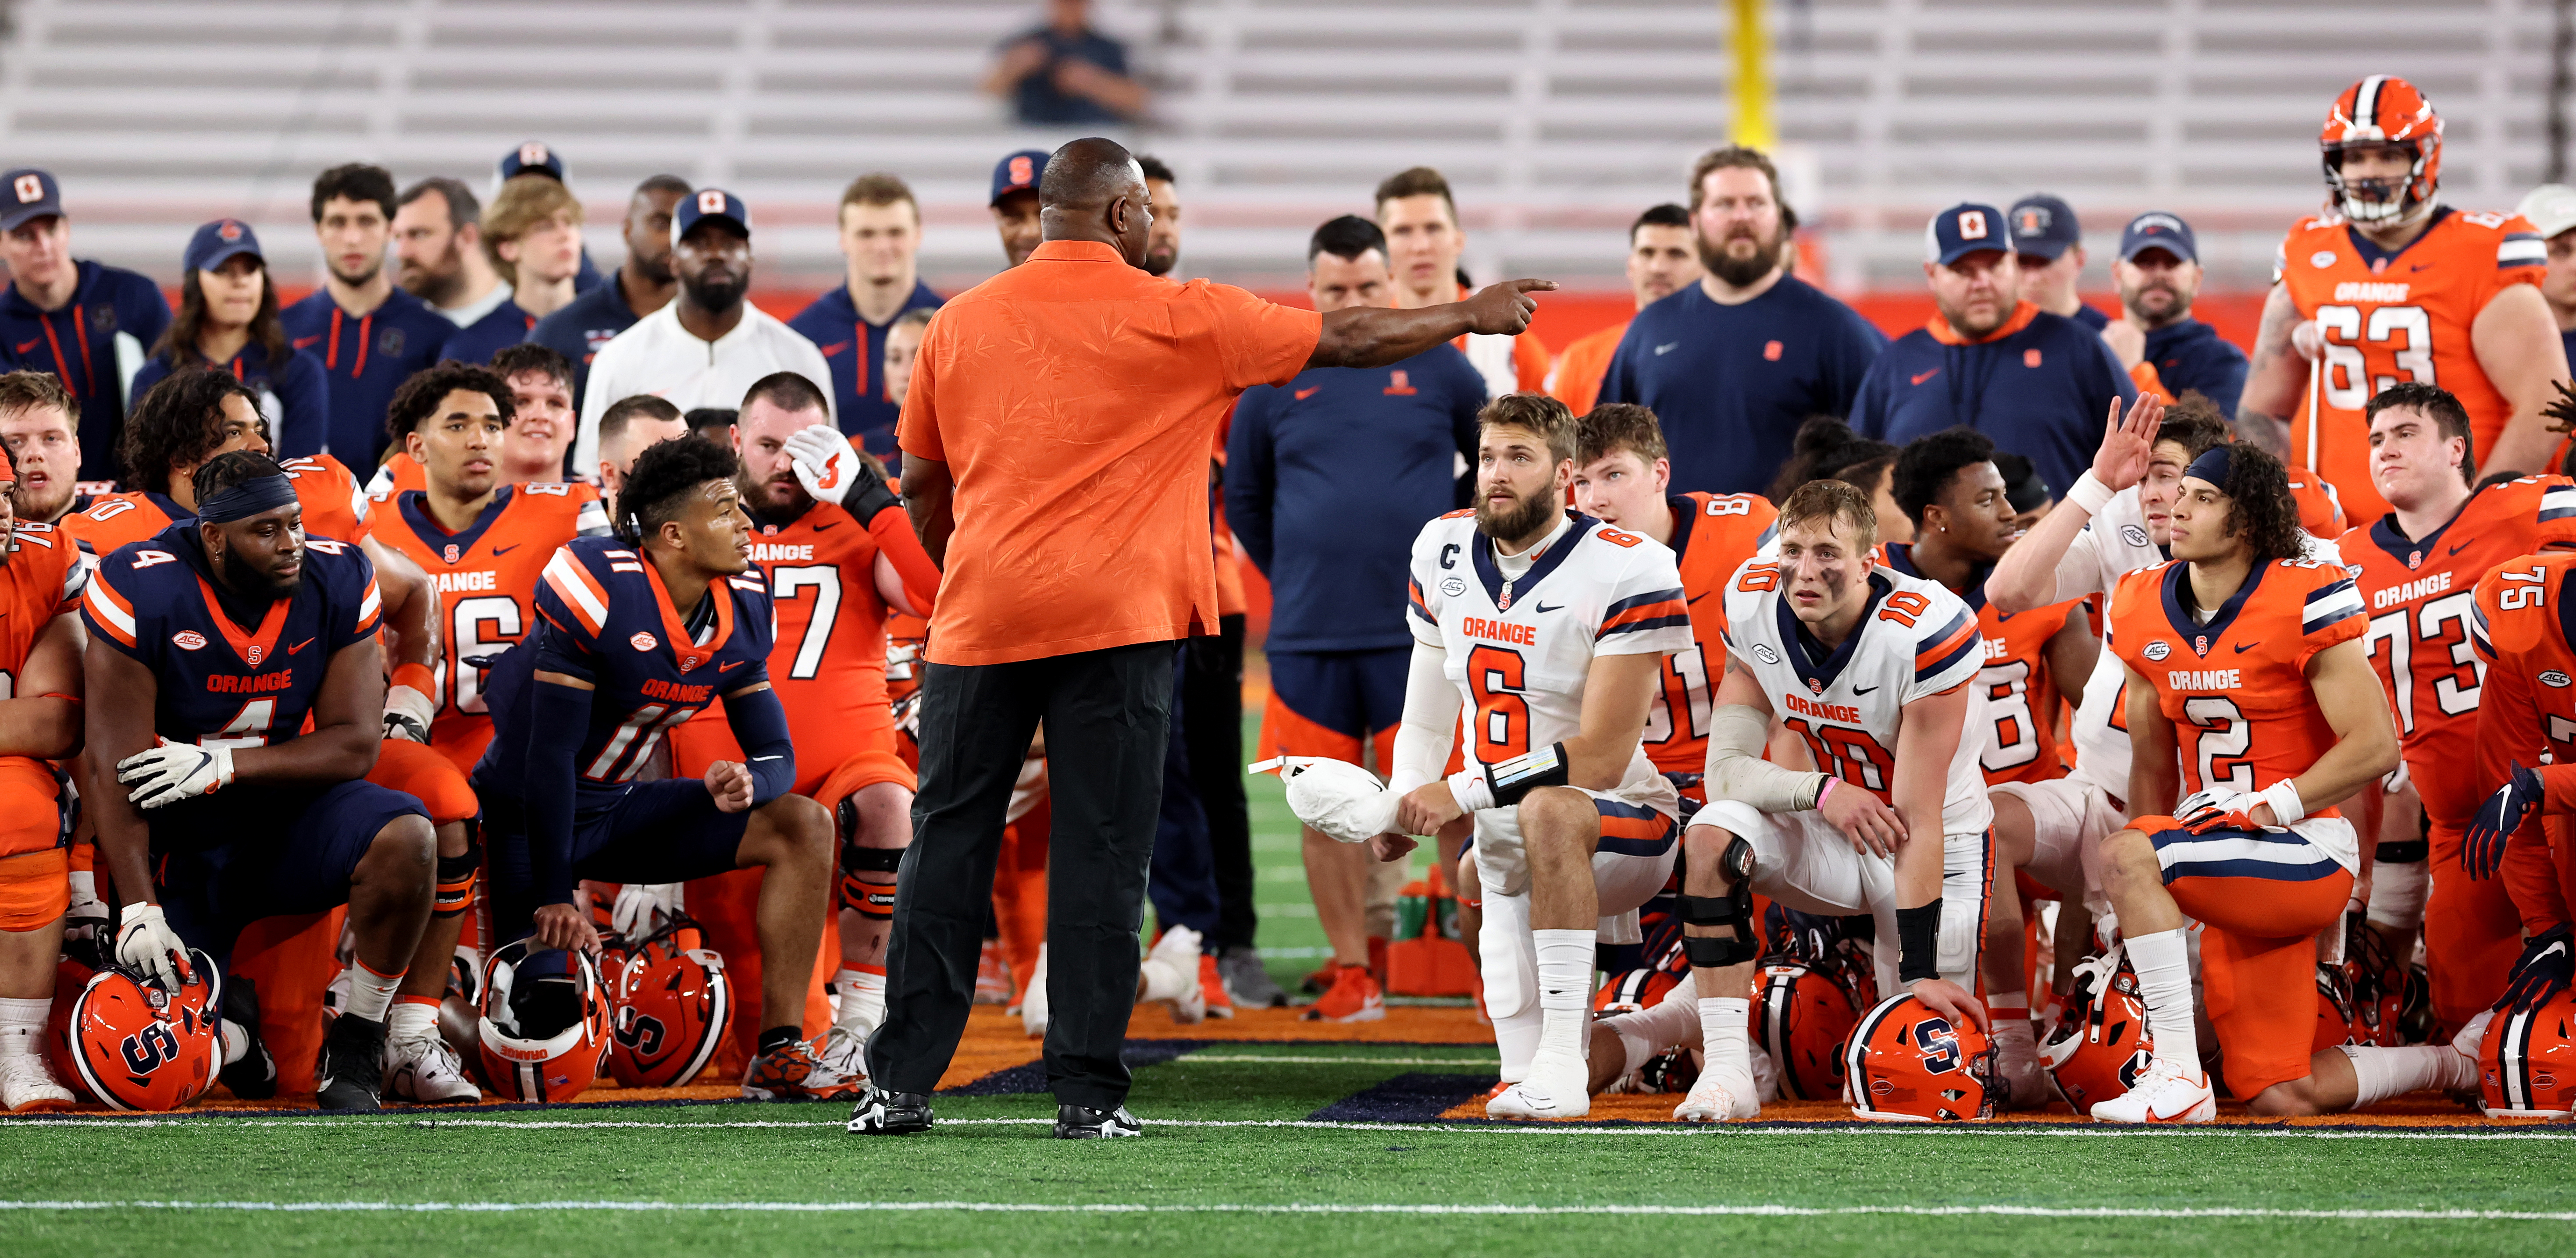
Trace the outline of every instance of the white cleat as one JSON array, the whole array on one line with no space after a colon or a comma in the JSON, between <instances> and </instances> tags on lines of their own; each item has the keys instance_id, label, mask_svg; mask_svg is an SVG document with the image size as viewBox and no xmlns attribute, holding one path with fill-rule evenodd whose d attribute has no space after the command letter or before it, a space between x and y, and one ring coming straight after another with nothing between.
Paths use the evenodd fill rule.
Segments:
<instances>
[{"instance_id":1,"label":"white cleat","mask_svg":"<svg viewBox=\"0 0 2576 1258\"><path fill-rule=\"evenodd\" d=\"M2208 1123L2216 1114L2215 1097L2205 1072L2195 1072L2188 1077L2162 1059L2155 1060L2132 1088L2120 1096L2093 1103L2089 1114L2095 1121L2129 1124Z\"/></svg>"},{"instance_id":2,"label":"white cleat","mask_svg":"<svg viewBox=\"0 0 2576 1258\"><path fill-rule=\"evenodd\" d=\"M76 1101L75 1095L54 1076L43 1053L0 1053L0 1110L16 1112L70 1108Z\"/></svg>"},{"instance_id":3,"label":"white cleat","mask_svg":"<svg viewBox=\"0 0 2576 1258\"><path fill-rule=\"evenodd\" d=\"M466 1075L459 1055L442 1037L434 1036L388 1042L384 1051L383 1067L384 1097L420 1104L472 1103L481 1100L481 1092Z\"/></svg>"},{"instance_id":4,"label":"white cleat","mask_svg":"<svg viewBox=\"0 0 2576 1258\"><path fill-rule=\"evenodd\" d=\"M1758 1118L1761 1112L1757 1086L1752 1079L1743 1077L1728 1079L1723 1072L1711 1070L1701 1074L1685 1098L1673 1111L1675 1120L1686 1122L1724 1122Z\"/></svg>"},{"instance_id":5,"label":"white cleat","mask_svg":"<svg viewBox=\"0 0 2576 1258\"><path fill-rule=\"evenodd\" d=\"M1531 1063L1527 1079L1507 1085L1487 1102L1488 1117L1508 1119L1559 1119L1584 1117L1589 1114L1588 1069L1581 1058L1542 1050Z\"/></svg>"},{"instance_id":6,"label":"white cleat","mask_svg":"<svg viewBox=\"0 0 2576 1258\"><path fill-rule=\"evenodd\" d=\"M868 1076L864 1055L867 1032L861 1032L836 1024L828 1030L817 1057L825 1068L862 1086L866 1083Z\"/></svg>"},{"instance_id":7,"label":"white cleat","mask_svg":"<svg viewBox=\"0 0 2576 1258\"><path fill-rule=\"evenodd\" d=\"M1026 1034L1033 1038L1043 1038L1049 1019L1047 994L1048 974L1048 953L1045 944L1041 946L1019 1014Z\"/></svg>"},{"instance_id":8,"label":"white cleat","mask_svg":"<svg viewBox=\"0 0 2576 1258\"><path fill-rule=\"evenodd\" d=\"M1175 1023L1193 1025L1204 1021L1207 1014L1205 994L1200 981L1202 936L1197 932L1184 926L1175 926L1165 931L1150 950L1145 964L1169 966L1172 973L1161 976L1163 984L1178 985L1180 994L1165 999Z\"/></svg>"}]
</instances>

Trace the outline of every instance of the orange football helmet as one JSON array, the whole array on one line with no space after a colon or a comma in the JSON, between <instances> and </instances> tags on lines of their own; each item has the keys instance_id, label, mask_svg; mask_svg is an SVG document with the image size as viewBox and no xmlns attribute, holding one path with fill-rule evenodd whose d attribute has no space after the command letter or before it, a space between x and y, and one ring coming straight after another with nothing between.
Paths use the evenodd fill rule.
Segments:
<instances>
[{"instance_id":1,"label":"orange football helmet","mask_svg":"<svg viewBox=\"0 0 2576 1258\"><path fill-rule=\"evenodd\" d=\"M221 972L203 950L190 949L176 992L119 965L94 973L73 1003L69 1031L72 1062L84 1089L117 1110L164 1112L191 1102L212 1087L222 1066Z\"/></svg>"},{"instance_id":2,"label":"orange football helmet","mask_svg":"<svg viewBox=\"0 0 2576 1258\"><path fill-rule=\"evenodd\" d=\"M2368 1043L2355 1034L2362 1021L2355 1008L2349 978L2342 966L2319 963L2315 978L2317 1015L2312 1043L2312 1053L2341 1045Z\"/></svg>"},{"instance_id":3,"label":"orange football helmet","mask_svg":"<svg viewBox=\"0 0 2576 1258\"><path fill-rule=\"evenodd\" d=\"M610 999L590 959L581 952L539 948L523 939L496 950L485 964L478 1024L479 1059L485 1082L495 1093L520 1102L559 1103L575 1098L595 1081L610 1043Z\"/></svg>"},{"instance_id":4,"label":"orange football helmet","mask_svg":"<svg viewBox=\"0 0 2576 1258\"><path fill-rule=\"evenodd\" d=\"M2134 972L2117 953L2085 959L2074 967L2073 985L2058 1023L2040 1050L2060 1091L2079 1115L2088 1115L2093 1104L2124 1094L2151 1062L2152 1043Z\"/></svg>"},{"instance_id":5,"label":"orange football helmet","mask_svg":"<svg viewBox=\"0 0 2576 1258\"><path fill-rule=\"evenodd\" d=\"M1595 994L1595 1017L1625 1012L1641 1011L1657 1004L1679 984L1680 976L1659 968L1636 968L1615 973Z\"/></svg>"},{"instance_id":6,"label":"orange football helmet","mask_svg":"<svg viewBox=\"0 0 2576 1258\"><path fill-rule=\"evenodd\" d=\"M609 1071L626 1087L673 1087L688 1083L706 1066L722 1040L732 1009L731 983L720 955L703 947L702 930L693 920L681 915L635 946L614 983L613 1031L608 1057Z\"/></svg>"},{"instance_id":7,"label":"orange football helmet","mask_svg":"<svg viewBox=\"0 0 2576 1258\"><path fill-rule=\"evenodd\" d=\"M1837 966L1816 966L1777 956L1765 960L1757 973L1750 1022L1750 1037L1769 1054L1779 1070L1781 1090L1787 1097L1802 1100L1829 1100L1844 1091L1844 1046L1861 1014L1855 991Z\"/></svg>"},{"instance_id":8,"label":"orange football helmet","mask_svg":"<svg viewBox=\"0 0 2576 1258\"><path fill-rule=\"evenodd\" d=\"M2442 121L2428 99L2406 80L2388 75L2370 75L2348 88L2335 101L2321 131L2322 163L2327 187L2346 218L2360 223L2403 218L2430 204L2438 191ZM2342 160L2347 146L2396 145L2414 154L2410 172L2404 180L2377 179L2348 182L2342 173Z\"/></svg>"},{"instance_id":9,"label":"orange football helmet","mask_svg":"<svg viewBox=\"0 0 2576 1258\"><path fill-rule=\"evenodd\" d=\"M1863 1015L1845 1047L1845 1098L1857 1118L1891 1121L1978 1121L1993 1117L2003 1090L1997 1079L1997 1052L1988 1034L1972 1025L1954 1025L1908 993L1882 1001Z\"/></svg>"},{"instance_id":10,"label":"orange football helmet","mask_svg":"<svg viewBox=\"0 0 2576 1258\"><path fill-rule=\"evenodd\" d=\"M2576 1111L2576 989L2562 991L2528 1011L2499 1010L2489 1022L2480 1045L2480 1082L2485 1113L2496 1116L2566 1118Z\"/></svg>"}]
</instances>

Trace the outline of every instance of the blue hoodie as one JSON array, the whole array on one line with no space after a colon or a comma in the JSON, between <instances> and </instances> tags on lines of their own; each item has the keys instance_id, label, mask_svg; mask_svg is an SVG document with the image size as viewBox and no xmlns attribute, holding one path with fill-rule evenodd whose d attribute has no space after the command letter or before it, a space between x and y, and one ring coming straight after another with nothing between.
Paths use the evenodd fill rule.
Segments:
<instances>
[{"instance_id":1,"label":"blue hoodie","mask_svg":"<svg viewBox=\"0 0 2576 1258\"><path fill-rule=\"evenodd\" d=\"M13 284L0 293L0 359L11 368L55 373L80 403L81 479L113 480L118 473L115 450L128 397L117 345L129 337L125 361L139 366L169 326L173 314L159 286L142 274L92 261L79 261L73 299L55 311L38 310Z\"/></svg>"}]
</instances>

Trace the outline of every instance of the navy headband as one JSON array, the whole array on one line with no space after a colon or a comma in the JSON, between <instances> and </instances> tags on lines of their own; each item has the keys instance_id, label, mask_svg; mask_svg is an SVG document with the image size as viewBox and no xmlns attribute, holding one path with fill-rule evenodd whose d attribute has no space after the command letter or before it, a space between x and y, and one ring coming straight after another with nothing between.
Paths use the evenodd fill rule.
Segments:
<instances>
[{"instance_id":1,"label":"navy headband","mask_svg":"<svg viewBox=\"0 0 2576 1258\"><path fill-rule=\"evenodd\" d=\"M2200 454L2186 469L2185 477L2201 479L2224 490L2232 467L2231 442L2223 442Z\"/></svg>"},{"instance_id":2,"label":"navy headband","mask_svg":"<svg viewBox=\"0 0 2576 1258\"><path fill-rule=\"evenodd\" d=\"M216 524L230 523L295 503L296 499L290 479L281 473L250 478L214 492L199 503L198 516L202 522Z\"/></svg>"}]
</instances>

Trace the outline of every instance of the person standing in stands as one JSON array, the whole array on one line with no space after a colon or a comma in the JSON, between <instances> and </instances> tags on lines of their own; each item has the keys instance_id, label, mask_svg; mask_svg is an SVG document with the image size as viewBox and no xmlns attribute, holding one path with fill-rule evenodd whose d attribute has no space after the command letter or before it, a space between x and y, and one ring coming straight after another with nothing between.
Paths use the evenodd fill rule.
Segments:
<instances>
[{"instance_id":1,"label":"person standing in stands","mask_svg":"<svg viewBox=\"0 0 2576 1258\"><path fill-rule=\"evenodd\" d=\"M887 332L898 317L914 309L936 309L943 299L918 279L921 215L912 190L896 175L872 172L855 179L843 192L838 211L838 243L846 264L844 284L824 292L787 324L817 345L829 367L839 429L856 445L883 461L896 457L893 431L899 408L886 391L878 365L884 360Z\"/></svg>"},{"instance_id":2,"label":"person standing in stands","mask_svg":"<svg viewBox=\"0 0 2576 1258\"><path fill-rule=\"evenodd\" d=\"M169 325L172 313L158 285L143 274L71 257L68 224L57 182L48 171L23 167L0 175L0 256L11 282L0 298L0 359L56 375L77 400L82 417L80 475L83 480L113 480L118 467L116 453L132 377Z\"/></svg>"},{"instance_id":3,"label":"person standing in stands","mask_svg":"<svg viewBox=\"0 0 2576 1258\"><path fill-rule=\"evenodd\" d=\"M277 456L289 460L324 453L330 425L329 390L322 363L309 353L293 349L280 323L278 302L257 238L247 223L223 218L203 225L194 233L184 255L180 310L134 378L129 402L137 401L158 382L177 371L204 366L228 371L256 395Z\"/></svg>"},{"instance_id":4,"label":"person standing in stands","mask_svg":"<svg viewBox=\"0 0 2576 1258\"><path fill-rule=\"evenodd\" d=\"M592 359L614 337L669 302L678 287L671 269L672 219L679 202L693 191L687 180L661 173L647 178L633 191L621 229L627 256L618 269L602 283L582 290L571 303L541 318L526 338L563 354L574 366L574 406L583 406Z\"/></svg>"},{"instance_id":5,"label":"person standing in stands","mask_svg":"<svg viewBox=\"0 0 2576 1258\"><path fill-rule=\"evenodd\" d=\"M1760 492L1792 456L1794 435L1811 415L1848 416L1863 377L1886 344L1886 338L1854 310L1790 274L1786 215L1774 163L1758 149L1732 145L1703 154L1693 168L1689 199L1698 255L1706 271L1697 284L1638 312L1604 376L1597 401L1640 403L1657 413L1672 462L1672 491Z\"/></svg>"},{"instance_id":6,"label":"person standing in stands","mask_svg":"<svg viewBox=\"0 0 2576 1258\"><path fill-rule=\"evenodd\" d=\"M985 93L1009 100L1019 123L1046 126L1127 123L1141 118L1149 101L1145 87L1129 74L1125 45L1090 27L1088 0L1049 0L1047 23L1012 37L999 48L995 64L982 83Z\"/></svg>"},{"instance_id":7,"label":"person standing in stands","mask_svg":"<svg viewBox=\"0 0 2576 1258\"><path fill-rule=\"evenodd\" d=\"M431 177L415 184L399 196L393 224L401 285L457 326L444 349L445 357L481 364L504 346L524 340L534 320L513 301L513 288L499 278L481 247L481 205L460 180Z\"/></svg>"},{"instance_id":8,"label":"person standing in stands","mask_svg":"<svg viewBox=\"0 0 2576 1258\"><path fill-rule=\"evenodd\" d=\"M279 321L293 348L318 358L329 380L328 450L361 474L378 463L388 442L384 418L394 390L413 374L436 363L455 326L395 283L385 267L397 190L392 175L381 167L356 162L325 170L313 183L310 208L324 263L323 284L306 297L280 310Z\"/></svg>"}]
</instances>

